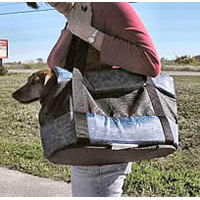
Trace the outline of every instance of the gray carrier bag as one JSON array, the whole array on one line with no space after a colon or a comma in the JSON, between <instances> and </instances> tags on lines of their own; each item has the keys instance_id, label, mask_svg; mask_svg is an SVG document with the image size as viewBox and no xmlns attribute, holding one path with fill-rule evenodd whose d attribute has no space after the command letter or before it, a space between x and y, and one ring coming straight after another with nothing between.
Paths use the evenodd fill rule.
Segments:
<instances>
[{"instance_id":1,"label":"gray carrier bag","mask_svg":"<svg viewBox=\"0 0 200 200\"><path fill-rule=\"evenodd\" d=\"M39 118L43 150L45 158L54 163L59 164L82 165L96 165L111 164L125 162L130 162L162 157L166 156L174 152L178 146L178 131L177 118L176 97L174 87L173 78L166 74L161 74L155 78L151 78L140 75L133 74L121 69L111 69L87 72L83 74L75 67L72 72L54 66L53 70L55 74L54 79L54 84L49 91L50 95L44 94L41 101L41 109L39 114ZM51 84L52 80L50 78L46 87Z\"/></svg>"}]
</instances>

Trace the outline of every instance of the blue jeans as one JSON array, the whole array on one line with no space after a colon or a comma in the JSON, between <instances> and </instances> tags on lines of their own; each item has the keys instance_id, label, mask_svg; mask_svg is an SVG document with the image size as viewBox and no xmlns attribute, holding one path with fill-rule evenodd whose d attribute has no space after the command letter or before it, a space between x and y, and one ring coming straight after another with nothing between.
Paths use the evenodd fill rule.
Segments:
<instances>
[{"instance_id":1,"label":"blue jeans","mask_svg":"<svg viewBox=\"0 0 200 200\"><path fill-rule=\"evenodd\" d=\"M71 166L71 173L72 189L72 193L73 197L120 197L123 191L122 192L122 187L126 176L131 170L131 163L121 163L119 164L106 165L98 166Z\"/></svg>"}]
</instances>

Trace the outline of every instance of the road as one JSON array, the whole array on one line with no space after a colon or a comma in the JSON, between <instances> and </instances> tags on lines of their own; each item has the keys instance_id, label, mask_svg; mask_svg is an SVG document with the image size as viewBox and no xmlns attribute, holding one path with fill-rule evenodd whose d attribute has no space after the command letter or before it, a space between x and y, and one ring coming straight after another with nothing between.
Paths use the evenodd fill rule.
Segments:
<instances>
[{"instance_id":1,"label":"road","mask_svg":"<svg viewBox=\"0 0 200 200\"><path fill-rule=\"evenodd\" d=\"M33 73L39 70L37 69L9 69L8 72L11 73Z\"/></svg>"},{"instance_id":2,"label":"road","mask_svg":"<svg viewBox=\"0 0 200 200\"><path fill-rule=\"evenodd\" d=\"M186 71L162 71L162 73L166 73L170 75L185 75L196 76L200 76L200 72ZM33 73L39 70L37 69L32 70L34 69L11 69L7 71L10 73Z\"/></svg>"},{"instance_id":3,"label":"road","mask_svg":"<svg viewBox=\"0 0 200 200\"><path fill-rule=\"evenodd\" d=\"M196 76L200 76L200 72L186 71L162 71L162 73L166 73L170 75L183 75Z\"/></svg>"},{"instance_id":4,"label":"road","mask_svg":"<svg viewBox=\"0 0 200 200\"><path fill-rule=\"evenodd\" d=\"M42 178L28 174L23 173L15 170L11 170L4 167L0 167L0 197L70 197L72 196L71 189L71 184L61 181L56 181L46 178Z\"/></svg>"}]
</instances>

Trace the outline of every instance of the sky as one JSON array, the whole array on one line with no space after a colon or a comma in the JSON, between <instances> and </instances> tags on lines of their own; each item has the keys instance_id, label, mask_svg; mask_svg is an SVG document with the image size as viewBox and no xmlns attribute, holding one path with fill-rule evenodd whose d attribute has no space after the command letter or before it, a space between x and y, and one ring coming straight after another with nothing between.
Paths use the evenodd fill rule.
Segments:
<instances>
[{"instance_id":1,"label":"sky","mask_svg":"<svg viewBox=\"0 0 200 200\"><path fill-rule=\"evenodd\" d=\"M143 22L152 39L160 58L164 57L168 59L173 59L177 56L186 55L192 55L190 56L200 55L200 2L181 2L177 3L173 2L139 2L139 3L130 4L135 10ZM9 39L9 58L3 61L5 62L18 61L24 61L35 60L39 58L47 59L48 55L58 38L61 30L65 25L66 20L64 16L54 10L44 12L9 15L4 13L32 10L31 8L27 7L25 3L21 2L0 2L0 39ZM41 9L52 9L49 5L41 2L39 4Z\"/></svg>"}]
</instances>

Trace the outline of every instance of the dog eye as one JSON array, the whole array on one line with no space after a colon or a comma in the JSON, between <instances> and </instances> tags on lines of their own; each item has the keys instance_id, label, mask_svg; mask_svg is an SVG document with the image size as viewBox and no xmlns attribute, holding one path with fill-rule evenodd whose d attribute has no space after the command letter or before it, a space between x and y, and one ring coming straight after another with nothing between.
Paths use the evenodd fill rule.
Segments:
<instances>
[{"instance_id":1,"label":"dog eye","mask_svg":"<svg viewBox=\"0 0 200 200\"><path fill-rule=\"evenodd\" d=\"M39 78L41 77L37 76L32 79L32 83L35 84L39 83L41 79Z\"/></svg>"},{"instance_id":2,"label":"dog eye","mask_svg":"<svg viewBox=\"0 0 200 200\"><path fill-rule=\"evenodd\" d=\"M41 77L37 76L33 79L36 81L40 80L40 78Z\"/></svg>"}]
</instances>

